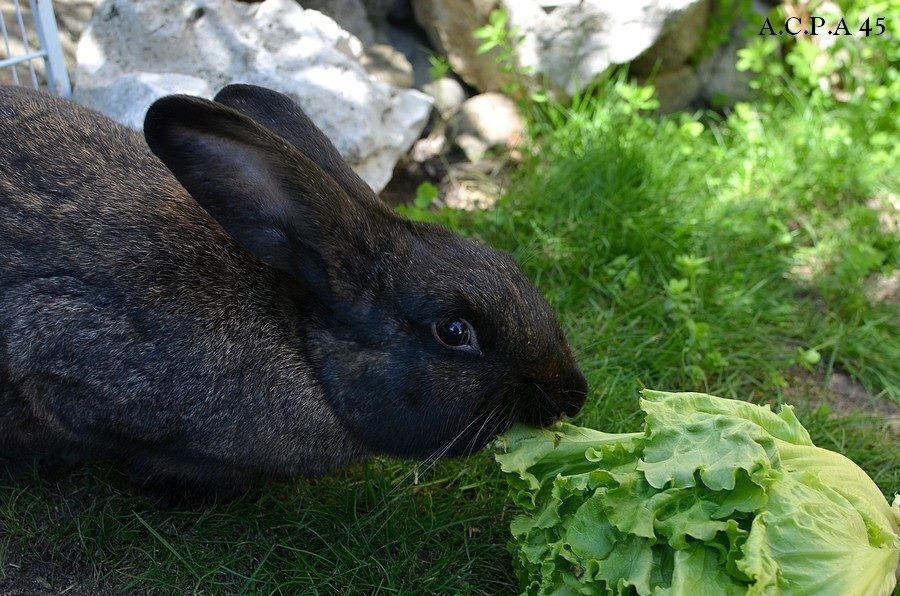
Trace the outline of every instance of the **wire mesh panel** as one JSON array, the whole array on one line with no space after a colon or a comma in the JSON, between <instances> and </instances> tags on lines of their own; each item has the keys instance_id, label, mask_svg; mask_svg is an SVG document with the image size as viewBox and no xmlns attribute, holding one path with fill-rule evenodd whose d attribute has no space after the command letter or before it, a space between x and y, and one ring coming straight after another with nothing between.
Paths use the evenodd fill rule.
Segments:
<instances>
[{"instance_id":1,"label":"wire mesh panel","mask_svg":"<svg viewBox=\"0 0 900 596\"><path fill-rule=\"evenodd\" d=\"M27 9L23 9L22 0L0 0L0 69L0 83L29 85L39 90L44 84L52 92L65 97L70 97L71 89L62 51L51 0L27 0Z\"/></svg>"}]
</instances>

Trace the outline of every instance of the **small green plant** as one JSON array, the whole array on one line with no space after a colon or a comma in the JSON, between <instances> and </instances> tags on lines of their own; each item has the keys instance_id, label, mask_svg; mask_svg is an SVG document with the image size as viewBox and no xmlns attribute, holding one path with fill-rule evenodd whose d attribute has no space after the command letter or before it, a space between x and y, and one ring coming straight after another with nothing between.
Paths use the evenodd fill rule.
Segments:
<instances>
[{"instance_id":1,"label":"small green plant","mask_svg":"<svg viewBox=\"0 0 900 596\"><path fill-rule=\"evenodd\" d=\"M808 13L820 16L837 28L841 22L847 28L844 34L809 36L805 35L776 37L754 35L748 46L739 51L738 69L755 73L753 85L765 98L775 99L801 96L807 103L828 107L841 103L866 103L870 114L877 114L879 128L883 131L896 129L896 117L892 126L885 118L890 114L896 114L900 100L900 71L895 67L900 61L900 45L896 41L900 19L900 3L895 1L867 2L860 0L843 0L836 3L815 0L802 7ZM876 15L883 18L888 28L883 34L874 34L866 24ZM771 22L783 22L789 14L784 3L773 10Z\"/></svg>"},{"instance_id":2,"label":"small green plant","mask_svg":"<svg viewBox=\"0 0 900 596\"><path fill-rule=\"evenodd\" d=\"M448 59L440 54L433 53L428 56L429 66L429 74L432 81L446 77L450 73L452 69Z\"/></svg>"},{"instance_id":3,"label":"small green plant","mask_svg":"<svg viewBox=\"0 0 900 596\"><path fill-rule=\"evenodd\" d=\"M619 82L614 88L617 95L619 95L624 101L618 104L619 111L628 116L636 115L642 112L654 110L659 107L659 103L655 96L655 89L651 86L640 86L629 83Z\"/></svg>"},{"instance_id":4,"label":"small green plant","mask_svg":"<svg viewBox=\"0 0 900 596\"><path fill-rule=\"evenodd\" d=\"M711 8L700 40L691 58L691 62L696 64L708 57L719 47L732 40L735 26L740 23L753 23L758 18L752 7L754 3L750 0L718 0L711 4Z\"/></svg>"},{"instance_id":5,"label":"small green plant","mask_svg":"<svg viewBox=\"0 0 900 596\"><path fill-rule=\"evenodd\" d=\"M421 221L436 221L435 209L435 205L440 193L438 187L431 183L426 181L418 185L415 196L411 202L397 207L398 211L408 218Z\"/></svg>"},{"instance_id":6,"label":"small green plant","mask_svg":"<svg viewBox=\"0 0 900 596\"><path fill-rule=\"evenodd\" d=\"M496 58L498 62L510 64L510 71L514 68L514 53L516 45L520 42L519 31L518 27L508 27L508 14L503 9L494 9L489 16L488 23L473 32L473 36L482 41L477 50L477 54L485 54L494 50L498 52Z\"/></svg>"},{"instance_id":7,"label":"small green plant","mask_svg":"<svg viewBox=\"0 0 900 596\"><path fill-rule=\"evenodd\" d=\"M433 184L429 182L423 182L417 187L416 196L413 202L414 206L419 209L425 209L429 207L438 196L439 192L438 188Z\"/></svg>"},{"instance_id":8,"label":"small green plant","mask_svg":"<svg viewBox=\"0 0 900 596\"><path fill-rule=\"evenodd\" d=\"M508 13L501 9L494 9L489 16L488 23L473 32L473 36L482 42L477 49L477 54L487 54L494 51L493 60L500 70L504 78L503 91L519 102L520 106L530 112L533 104L545 103L549 98L548 92L540 89L529 89L527 82L532 72L532 67L518 63L516 50L524 38L518 26L510 26Z\"/></svg>"}]
</instances>

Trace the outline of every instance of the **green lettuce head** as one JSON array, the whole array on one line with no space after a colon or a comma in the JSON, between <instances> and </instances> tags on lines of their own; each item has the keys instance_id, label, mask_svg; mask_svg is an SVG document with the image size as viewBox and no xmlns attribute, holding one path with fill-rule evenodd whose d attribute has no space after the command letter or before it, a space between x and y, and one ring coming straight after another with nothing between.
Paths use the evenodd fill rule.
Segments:
<instances>
[{"instance_id":1,"label":"green lettuce head","mask_svg":"<svg viewBox=\"0 0 900 596\"><path fill-rule=\"evenodd\" d=\"M763 406L701 394L646 391L640 405L646 416L644 433L610 434L562 423L542 431L518 426L500 440L502 447L496 458L509 477L514 499L527 513L513 519L511 546L524 592L554 594L642 594L716 596L728 594L865 595L890 594L894 587L900 551L900 497L890 506L872 480L858 466L840 454L816 447L788 405L777 414Z\"/></svg>"}]
</instances>

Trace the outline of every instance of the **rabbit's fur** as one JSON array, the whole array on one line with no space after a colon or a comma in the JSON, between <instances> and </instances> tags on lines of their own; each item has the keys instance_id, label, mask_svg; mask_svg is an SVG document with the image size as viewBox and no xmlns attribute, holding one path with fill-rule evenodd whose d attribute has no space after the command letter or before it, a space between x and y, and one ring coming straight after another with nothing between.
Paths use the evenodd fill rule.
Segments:
<instances>
[{"instance_id":1,"label":"rabbit's fur","mask_svg":"<svg viewBox=\"0 0 900 596\"><path fill-rule=\"evenodd\" d=\"M323 472L372 453L422 457L469 454L517 419L542 425L580 408L587 389L554 315L511 257L433 225L406 221L380 201L296 104L281 94L244 84L226 87L214 101L184 96L163 97L148 110L144 138L100 115L63 100L16 87L0 89L0 455L116 459L141 483L185 482L219 486ZM438 343L431 324L451 317L470 321L479 347L463 352Z\"/></svg>"}]
</instances>

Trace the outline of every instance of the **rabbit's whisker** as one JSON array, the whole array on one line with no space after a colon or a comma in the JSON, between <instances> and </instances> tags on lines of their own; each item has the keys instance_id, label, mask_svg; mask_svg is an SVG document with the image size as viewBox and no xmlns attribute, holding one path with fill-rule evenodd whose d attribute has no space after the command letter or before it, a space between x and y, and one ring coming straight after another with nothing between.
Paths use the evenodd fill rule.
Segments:
<instances>
[{"instance_id":1,"label":"rabbit's whisker","mask_svg":"<svg viewBox=\"0 0 900 596\"><path fill-rule=\"evenodd\" d=\"M404 495L403 489L408 488L406 481L417 473L422 474L434 467L437 463L452 447L455 442L480 419L476 416L451 439L439 447L423 460L412 466L400 479L396 481L393 489L384 495L381 501L381 507L377 510L370 513L363 518L364 522L357 527L363 527L368 524L376 522L385 512L392 511L390 515L383 520L382 528L390 521L391 517L398 509L390 507Z\"/></svg>"},{"instance_id":2,"label":"rabbit's whisker","mask_svg":"<svg viewBox=\"0 0 900 596\"><path fill-rule=\"evenodd\" d=\"M488 425L488 424L499 411L499 406L496 406L484 419L481 426L467 445L467 456L470 456L473 452L478 443L478 438Z\"/></svg>"},{"instance_id":3,"label":"rabbit's whisker","mask_svg":"<svg viewBox=\"0 0 900 596\"><path fill-rule=\"evenodd\" d=\"M552 401L549 396L540 385L536 383L532 383L533 386L538 389L540 393L549 407L548 413L553 414L559 412L559 407L555 405Z\"/></svg>"}]
</instances>

